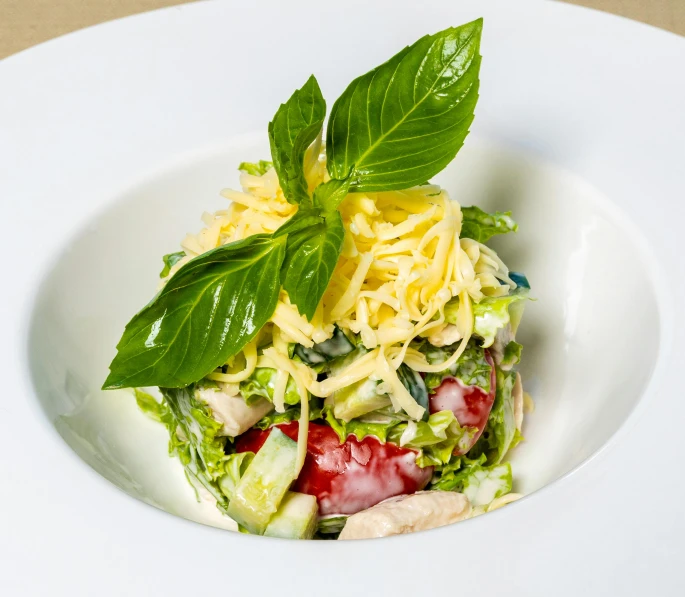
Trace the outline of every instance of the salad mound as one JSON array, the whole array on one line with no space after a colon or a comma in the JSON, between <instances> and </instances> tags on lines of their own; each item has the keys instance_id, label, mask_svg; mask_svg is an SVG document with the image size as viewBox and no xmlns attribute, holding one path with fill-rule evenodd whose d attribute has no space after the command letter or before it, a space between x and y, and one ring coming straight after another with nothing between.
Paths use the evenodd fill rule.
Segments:
<instances>
[{"instance_id":1,"label":"salad mound","mask_svg":"<svg viewBox=\"0 0 685 597\"><path fill-rule=\"evenodd\" d=\"M513 501L511 466L503 458L522 438L524 395L520 375L514 370L523 349L514 338L530 288L524 275L511 272L486 242L494 235L517 231L510 213L487 213L476 207L462 207L439 186L426 182L454 158L469 130L477 97L481 20L425 37L354 82L333 105L324 142L325 102L314 76L279 109L269 126L272 160L240 164L242 190L221 192L230 202L225 210L203 215L204 229L182 241L182 250L165 256L160 292L127 326L104 388L134 387L139 407L170 430L170 454L179 458L193 487L248 533L293 538L364 538L430 528L479 514ZM161 400L148 393L158 386Z\"/></svg>"}]
</instances>

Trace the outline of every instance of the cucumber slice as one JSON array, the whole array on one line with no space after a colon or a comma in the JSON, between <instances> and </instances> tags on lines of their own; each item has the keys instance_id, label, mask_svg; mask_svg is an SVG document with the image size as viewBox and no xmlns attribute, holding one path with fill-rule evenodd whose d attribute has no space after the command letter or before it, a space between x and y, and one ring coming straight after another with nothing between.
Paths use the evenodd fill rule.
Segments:
<instances>
[{"instance_id":1,"label":"cucumber slice","mask_svg":"<svg viewBox=\"0 0 685 597\"><path fill-rule=\"evenodd\" d=\"M288 492L282 502L277 512L273 516L264 533L265 536L294 539L312 539L317 526L318 508L316 497L306 494L294 492Z\"/></svg>"},{"instance_id":2,"label":"cucumber slice","mask_svg":"<svg viewBox=\"0 0 685 597\"><path fill-rule=\"evenodd\" d=\"M227 514L251 533L262 535L272 517L276 512L290 485L296 477L297 444L278 429L274 428L236 486L235 493L227 509Z\"/></svg>"},{"instance_id":3,"label":"cucumber slice","mask_svg":"<svg viewBox=\"0 0 685 597\"><path fill-rule=\"evenodd\" d=\"M314 345L311 349L298 344L294 349L294 353L302 359L307 365L319 365L327 362L333 359L349 354L355 349L355 345L351 342L340 328L336 326L332 337L329 339Z\"/></svg>"},{"instance_id":4,"label":"cucumber slice","mask_svg":"<svg viewBox=\"0 0 685 597\"><path fill-rule=\"evenodd\" d=\"M402 363L397 371L398 378L417 403L425 409L424 413L423 420L427 422L429 415L429 404L428 391L425 383L421 375L403 363Z\"/></svg>"}]
</instances>

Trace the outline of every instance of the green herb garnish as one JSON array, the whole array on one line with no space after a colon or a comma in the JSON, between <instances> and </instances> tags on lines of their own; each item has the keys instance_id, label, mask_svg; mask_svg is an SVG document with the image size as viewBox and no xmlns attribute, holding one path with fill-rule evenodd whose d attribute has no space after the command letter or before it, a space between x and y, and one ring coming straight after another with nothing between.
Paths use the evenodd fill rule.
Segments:
<instances>
[{"instance_id":1,"label":"green herb garnish","mask_svg":"<svg viewBox=\"0 0 685 597\"><path fill-rule=\"evenodd\" d=\"M423 183L441 171L455 156L468 133L478 96L482 18L467 24L424 37L372 71L354 80L332 106L326 136L327 167L331 180L311 190L304 175L306 150L321 135L327 106L314 75L279 108L268 128L273 164L287 201L300 206L298 212L273 235L258 235L220 247L195 258L180 268L154 300L135 316L126 327L104 388L151 386L184 387L203 378L242 350L273 314L282 285L300 312L311 320L328 285L342 249L344 234L342 219L337 208L348 192L399 190ZM263 174L271 165L268 161L255 164L242 163L239 169L252 174Z\"/></svg>"}]
</instances>

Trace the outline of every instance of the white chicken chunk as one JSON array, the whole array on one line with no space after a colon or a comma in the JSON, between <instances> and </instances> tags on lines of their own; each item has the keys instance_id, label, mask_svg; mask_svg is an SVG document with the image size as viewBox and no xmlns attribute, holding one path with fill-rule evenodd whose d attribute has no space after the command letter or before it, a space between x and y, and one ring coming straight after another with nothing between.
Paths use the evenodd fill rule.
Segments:
<instances>
[{"instance_id":1,"label":"white chicken chunk","mask_svg":"<svg viewBox=\"0 0 685 597\"><path fill-rule=\"evenodd\" d=\"M221 388L207 388L199 390L196 393L198 399L206 403L210 408L215 419L223 424L220 435L235 437L245 432L273 409L273 405L264 398L248 406L235 387L224 383Z\"/></svg>"},{"instance_id":2,"label":"white chicken chunk","mask_svg":"<svg viewBox=\"0 0 685 597\"><path fill-rule=\"evenodd\" d=\"M411 495L405 495L391 498L349 517L339 537L340 540L374 538L402 534L429 529L454 523L470 517L472 509L468 499L463 494L444 491L424 491Z\"/></svg>"},{"instance_id":3,"label":"white chicken chunk","mask_svg":"<svg viewBox=\"0 0 685 597\"><path fill-rule=\"evenodd\" d=\"M453 344L461 339L461 335L456 325L452 324L447 324L441 329L430 336L429 336L428 340L430 344L436 347L441 347L448 346Z\"/></svg>"}]
</instances>

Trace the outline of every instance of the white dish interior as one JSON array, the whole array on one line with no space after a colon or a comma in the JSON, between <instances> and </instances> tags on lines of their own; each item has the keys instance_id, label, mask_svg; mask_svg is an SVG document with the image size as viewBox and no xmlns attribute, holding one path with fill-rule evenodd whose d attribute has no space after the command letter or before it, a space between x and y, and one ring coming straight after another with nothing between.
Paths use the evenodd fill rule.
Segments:
<instances>
[{"instance_id":1,"label":"white dish interior","mask_svg":"<svg viewBox=\"0 0 685 597\"><path fill-rule=\"evenodd\" d=\"M591 186L571 175L531 157L471 136L455 162L436 179L463 205L475 204L487 210L511 210L520 227L519 233L493 243L511 269L527 273L536 302L528 304L518 340L524 344L522 371L524 387L535 399L536 411L527 418L523 431L527 440L512 452L516 491L528 494L572 471L607 443L639 401L654 368L659 340L659 315L654 290L638 237L620 211ZM43 409L64 439L84 461L127 493L169 512L204 523L233 528L210 504L198 504L178 462L167 457L167 431L140 413L130 392L103 392L99 390L125 324L155 293L162 255L176 250L186 232L199 230L201 213L226 206L219 193L222 187L239 185L236 167L240 161L268 157L268 147L262 134L242 137L223 148L179 166L175 164L119 197L67 246L41 287L31 326L30 357L33 381Z\"/></svg>"}]
</instances>

